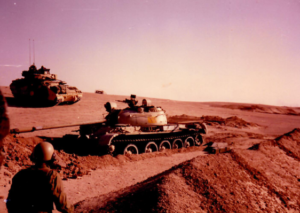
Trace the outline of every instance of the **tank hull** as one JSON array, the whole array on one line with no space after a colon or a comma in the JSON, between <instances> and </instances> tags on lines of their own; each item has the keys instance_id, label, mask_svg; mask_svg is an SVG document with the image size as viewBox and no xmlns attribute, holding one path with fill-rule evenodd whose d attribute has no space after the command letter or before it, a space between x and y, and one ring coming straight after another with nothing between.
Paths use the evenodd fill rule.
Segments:
<instances>
[{"instance_id":1,"label":"tank hull","mask_svg":"<svg viewBox=\"0 0 300 213\"><path fill-rule=\"evenodd\" d=\"M138 126L131 126L117 127L113 128L96 124L92 125L84 125L80 126L80 132L81 138L92 140L98 146L95 148L103 153L103 149L115 155L118 154L125 154L129 152L127 147L134 149L136 149L134 154L149 152L160 151L167 149L175 149L186 148L192 146L199 146L203 144L204 140L203 134L206 134L206 125L198 123L190 123L188 124L168 124L150 129L149 128L145 129ZM190 128L195 127L197 128Z\"/></svg>"}]
</instances>

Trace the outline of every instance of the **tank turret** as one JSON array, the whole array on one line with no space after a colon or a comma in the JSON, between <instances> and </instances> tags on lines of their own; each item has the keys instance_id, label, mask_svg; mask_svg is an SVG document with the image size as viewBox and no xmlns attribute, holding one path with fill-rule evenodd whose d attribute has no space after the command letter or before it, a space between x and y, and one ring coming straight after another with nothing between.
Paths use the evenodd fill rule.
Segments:
<instances>
[{"instance_id":1,"label":"tank turret","mask_svg":"<svg viewBox=\"0 0 300 213\"><path fill-rule=\"evenodd\" d=\"M20 100L24 103L37 104L46 104L52 105L65 103L70 104L77 102L82 98L82 92L75 87L68 86L65 81L58 80L56 74L51 74L49 69L48 69L43 66L39 69L36 68L35 63L29 67L29 70L25 70L21 73L24 78L12 81L10 88L15 98Z\"/></svg>"},{"instance_id":2,"label":"tank turret","mask_svg":"<svg viewBox=\"0 0 300 213\"><path fill-rule=\"evenodd\" d=\"M50 74L50 69L48 69L43 66L38 70L37 69L35 65L34 64L30 66L28 71L26 70L22 72L22 76L26 78L27 79L31 79L52 80L56 80L57 78L58 77L54 74Z\"/></svg>"},{"instance_id":3,"label":"tank turret","mask_svg":"<svg viewBox=\"0 0 300 213\"><path fill-rule=\"evenodd\" d=\"M162 126L167 124L167 118L164 111L161 107L153 106L150 100L143 99L141 106L136 106L138 102L135 95L131 95L131 99L118 100L118 102L128 103L128 108L122 109L117 109L117 104L113 102L108 102L104 105L106 109L109 114L106 117L107 122L111 125L117 125L115 124L124 125L138 126L145 127Z\"/></svg>"}]
</instances>

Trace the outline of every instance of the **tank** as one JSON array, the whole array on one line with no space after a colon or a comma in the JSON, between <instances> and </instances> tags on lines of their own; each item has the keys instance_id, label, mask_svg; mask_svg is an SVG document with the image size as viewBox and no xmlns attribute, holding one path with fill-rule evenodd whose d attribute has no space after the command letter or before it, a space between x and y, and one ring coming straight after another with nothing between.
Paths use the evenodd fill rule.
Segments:
<instances>
[{"instance_id":1,"label":"tank","mask_svg":"<svg viewBox=\"0 0 300 213\"><path fill-rule=\"evenodd\" d=\"M42 66L38 70L34 64L29 67L29 70L22 71L22 75L24 78L14 80L10 85L10 88L14 97L18 100L22 101L22 103L37 104L55 105L60 104L72 104L78 102L82 97L82 92L75 87L72 87L66 84L66 82L57 79L57 74L50 74L50 70Z\"/></svg>"},{"instance_id":2,"label":"tank","mask_svg":"<svg viewBox=\"0 0 300 213\"><path fill-rule=\"evenodd\" d=\"M200 146L203 142L203 134L207 134L207 128L205 124L200 122L194 122L168 123L166 114L162 107L152 105L150 100L143 99L142 104L138 106L138 102L135 95L131 95L130 99L121 100L117 101L127 103L129 107L122 109L118 109L116 102L107 102L104 106L108 114L107 114L103 120L77 124L56 126L44 127L33 127L26 129L12 129L11 133L15 133L30 132L38 130L75 126L79 125L79 141L91 143L95 145L93 149L100 153L106 152L113 155L120 154L133 154L146 153L165 150L166 149L175 149L186 148L192 146Z\"/></svg>"}]
</instances>

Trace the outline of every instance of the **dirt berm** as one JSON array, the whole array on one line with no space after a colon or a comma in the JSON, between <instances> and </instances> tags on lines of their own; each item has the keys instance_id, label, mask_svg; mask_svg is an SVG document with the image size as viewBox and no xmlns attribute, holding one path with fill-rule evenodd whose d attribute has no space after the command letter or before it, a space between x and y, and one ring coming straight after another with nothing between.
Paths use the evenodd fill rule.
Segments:
<instances>
[{"instance_id":1,"label":"dirt berm","mask_svg":"<svg viewBox=\"0 0 300 213\"><path fill-rule=\"evenodd\" d=\"M210 155L198 157L174 167L169 170L146 180L136 185L103 195L85 200L75 204L75 212L299 212L300 210L300 163L297 154L290 155L290 153L299 153L300 129L296 129L275 140L270 140L256 145L247 150L235 149L230 153L215 155ZM284 150L282 147L282 140L284 140ZM291 145L299 143L297 147Z\"/></svg>"}]
</instances>

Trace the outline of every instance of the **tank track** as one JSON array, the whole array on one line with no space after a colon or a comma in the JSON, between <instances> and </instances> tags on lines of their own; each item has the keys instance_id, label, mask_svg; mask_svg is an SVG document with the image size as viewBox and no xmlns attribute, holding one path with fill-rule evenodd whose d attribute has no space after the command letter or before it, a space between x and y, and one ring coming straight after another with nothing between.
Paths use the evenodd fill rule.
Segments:
<instances>
[{"instance_id":1,"label":"tank track","mask_svg":"<svg viewBox=\"0 0 300 213\"><path fill-rule=\"evenodd\" d=\"M195 141L197 136L199 141L200 139L200 146L203 142L203 138L199 131L187 131L185 132L164 133L158 134L140 134L130 135L122 134L117 136L113 139L111 144L115 146L116 148L116 153L119 154L125 154L124 151L125 147L131 144L135 145L138 149L138 153L143 153L145 150L146 146L149 142L153 142L159 147L163 140L164 141L169 141L169 142L173 147L173 142L178 139L179 139L183 142L182 147L178 147L180 148L184 147L184 143L187 138L191 138L192 137L194 143L192 146L195 145L199 145L194 142Z\"/></svg>"},{"instance_id":2,"label":"tank track","mask_svg":"<svg viewBox=\"0 0 300 213\"><path fill-rule=\"evenodd\" d=\"M145 138L141 139L143 138L137 139L139 138L133 139L117 139L119 136L114 139L113 140L112 142L113 144L118 143L135 143L142 142L159 141L168 140L181 139L186 138L192 136L191 134L185 134L187 135L175 136L167 137L163 137L163 139L161 138L154 138L156 137L150 138ZM195 135L197 135L196 133Z\"/></svg>"}]
</instances>

